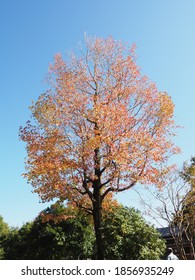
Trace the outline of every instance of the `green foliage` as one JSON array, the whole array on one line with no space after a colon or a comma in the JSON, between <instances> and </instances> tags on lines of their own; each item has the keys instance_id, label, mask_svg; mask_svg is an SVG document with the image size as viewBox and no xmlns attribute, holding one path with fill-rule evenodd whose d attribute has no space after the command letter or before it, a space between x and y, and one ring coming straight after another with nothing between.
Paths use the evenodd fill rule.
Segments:
<instances>
[{"instance_id":1,"label":"green foliage","mask_svg":"<svg viewBox=\"0 0 195 280\"><path fill-rule=\"evenodd\" d=\"M30 259L29 254L31 254L31 250L30 241L31 241L29 235L30 234L33 223L25 223L20 229L16 228L11 229L9 233L5 242L4 241L5 254L4 258L6 259L13 260Z\"/></svg>"},{"instance_id":2,"label":"green foliage","mask_svg":"<svg viewBox=\"0 0 195 280\"><path fill-rule=\"evenodd\" d=\"M188 207L192 206L193 209L195 205L195 157L193 157L191 158L191 162L190 164L184 163L183 168L183 169L180 173L180 175L184 180L185 181L189 183L190 187L190 191L187 193L186 198L184 202L185 205L184 206ZM194 213L193 214L194 216Z\"/></svg>"},{"instance_id":3,"label":"green foliage","mask_svg":"<svg viewBox=\"0 0 195 280\"><path fill-rule=\"evenodd\" d=\"M130 259L138 259L142 260L159 259L163 255L165 248L164 241L160 239L159 234L152 226L147 225L143 218L141 216L139 212L131 208L121 206L113 212L105 213L103 224L104 245L105 253L105 259L122 259L126 260Z\"/></svg>"},{"instance_id":4,"label":"green foliage","mask_svg":"<svg viewBox=\"0 0 195 280\"><path fill-rule=\"evenodd\" d=\"M9 225L8 227L7 223L5 223L2 216L0 216L0 259L3 259L4 257L4 243L6 239L9 232Z\"/></svg>"},{"instance_id":5,"label":"green foliage","mask_svg":"<svg viewBox=\"0 0 195 280\"><path fill-rule=\"evenodd\" d=\"M37 218L32 228L31 235L32 240L34 240L33 245L34 250L33 259L77 259L82 254L84 258L88 253L90 256L91 252L86 243L86 236L89 231L89 225L86 218L82 216L77 216L77 218L70 218L61 221L57 223L55 221L51 221L43 222L41 217Z\"/></svg>"},{"instance_id":6,"label":"green foliage","mask_svg":"<svg viewBox=\"0 0 195 280\"><path fill-rule=\"evenodd\" d=\"M180 173L181 177L187 182L191 182L190 183L192 186L195 185L195 157L191 157L190 164L184 163L182 171Z\"/></svg>"},{"instance_id":7,"label":"green foliage","mask_svg":"<svg viewBox=\"0 0 195 280\"><path fill-rule=\"evenodd\" d=\"M191 157L191 161L190 164L184 163L183 168L183 169L180 173L181 177L190 185L190 188L186 194L185 198L182 203L183 208L180 214L179 219L182 220L182 225L184 229L185 227L185 232L187 239L191 241L191 251L195 259L195 249L194 245L195 233L195 157Z\"/></svg>"},{"instance_id":8,"label":"green foliage","mask_svg":"<svg viewBox=\"0 0 195 280\"><path fill-rule=\"evenodd\" d=\"M47 209L37 217L33 223L28 223L22 226L21 229L14 229L11 231L5 244L6 250L5 259L30 259L34 260L39 259L46 260L59 259L74 259L91 257L93 248L93 243L94 239L93 234L93 230L86 217L79 213L76 218L70 217L57 222L54 220L44 221L44 213L54 213L53 207ZM58 208L56 211L56 216L60 213Z\"/></svg>"},{"instance_id":9,"label":"green foliage","mask_svg":"<svg viewBox=\"0 0 195 280\"><path fill-rule=\"evenodd\" d=\"M31 260L42 259L48 260L57 259L80 259L95 258L95 240L92 217L71 208L59 205L48 208L37 217L34 222L25 224L19 229L11 229L7 235L4 245L5 250L4 259L33 259ZM112 211L104 211L102 229L104 243L105 257L107 259L159 259L164 252L165 247L164 242L160 239L157 231L152 227L146 224L140 213L131 208L121 206L113 207Z\"/></svg>"}]
</instances>

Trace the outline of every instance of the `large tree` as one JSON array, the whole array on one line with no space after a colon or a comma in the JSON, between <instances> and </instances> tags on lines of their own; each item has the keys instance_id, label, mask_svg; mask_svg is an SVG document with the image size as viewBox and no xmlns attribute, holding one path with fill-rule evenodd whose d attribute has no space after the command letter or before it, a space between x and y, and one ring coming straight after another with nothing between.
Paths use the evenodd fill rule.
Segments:
<instances>
[{"instance_id":1,"label":"large tree","mask_svg":"<svg viewBox=\"0 0 195 280\"><path fill-rule=\"evenodd\" d=\"M48 77L49 89L43 94L38 99L31 107L33 120L28 122L26 126L20 128L20 138L27 143L26 176L43 201L49 201L55 198L69 201L93 214L97 246L98 258L103 259L101 228L102 204L107 195L130 189L138 182L147 184L157 182L159 169L166 165L167 158L172 154L178 152L171 140L174 129L173 113L174 107L170 97L164 92L159 92L154 84L146 77L141 75L140 71L136 64L135 46L130 47L110 37L105 39L95 38L86 38L85 45L77 55L72 54L65 61L60 54L55 55L55 60L50 69Z\"/></svg>"}]
</instances>

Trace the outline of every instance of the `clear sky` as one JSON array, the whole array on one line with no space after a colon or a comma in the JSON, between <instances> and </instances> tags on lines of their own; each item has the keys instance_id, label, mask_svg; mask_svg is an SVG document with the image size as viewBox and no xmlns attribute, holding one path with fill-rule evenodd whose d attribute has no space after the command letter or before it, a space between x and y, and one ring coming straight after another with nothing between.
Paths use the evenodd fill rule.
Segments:
<instances>
[{"instance_id":1,"label":"clear sky","mask_svg":"<svg viewBox=\"0 0 195 280\"><path fill-rule=\"evenodd\" d=\"M18 226L35 218L39 212L48 205L40 203L38 196L32 193L32 187L20 176L24 171L25 146L18 138L19 125L24 125L29 118L30 112L28 108L31 104L44 90L43 80L54 55L59 52L63 54L76 47L78 42L83 40L85 32L90 35L100 37L106 37L110 35L125 42L137 44L138 64L141 68L143 73L156 83L159 90L168 92L175 104L175 121L184 128L179 131L175 142L182 150L181 154L173 159L180 166L193 155L195 155L195 127L193 123L195 118L195 0L84 0L0 0L0 95L0 153L1 157L0 176L0 214L10 226ZM133 193L129 191L120 197L121 201L127 205L133 206Z\"/></svg>"}]
</instances>

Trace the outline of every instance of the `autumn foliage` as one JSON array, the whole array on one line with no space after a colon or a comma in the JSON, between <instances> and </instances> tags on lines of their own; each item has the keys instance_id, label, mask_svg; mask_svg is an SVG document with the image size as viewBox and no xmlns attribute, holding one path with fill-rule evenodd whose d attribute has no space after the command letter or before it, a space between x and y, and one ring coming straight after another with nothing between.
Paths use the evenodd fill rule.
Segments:
<instances>
[{"instance_id":1,"label":"autumn foliage","mask_svg":"<svg viewBox=\"0 0 195 280\"><path fill-rule=\"evenodd\" d=\"M164 92L159 92L156 86L146 77L141 75L140 71L136 64L135 45L130 47L110 37L105 39L93 38L86 38L85 45L78 55L73 54L65 61L60 54L56 54L54 63L50 67L48 76L49 90L38 98L37 102L31 106L33 120L28 122L26 126L20 129L20 138L27 143L26 177L43 201L49 201L55 198L72 202L92 213L94 217L94 223L101 218L101 212L102 204L107 195L127 190L139 182L145 184L157 182L159 172L166 163L169 156L178 152L171 139L174 134L174 126L173 115L174 105L169 96Z\"/></svg>"}]
</instances>

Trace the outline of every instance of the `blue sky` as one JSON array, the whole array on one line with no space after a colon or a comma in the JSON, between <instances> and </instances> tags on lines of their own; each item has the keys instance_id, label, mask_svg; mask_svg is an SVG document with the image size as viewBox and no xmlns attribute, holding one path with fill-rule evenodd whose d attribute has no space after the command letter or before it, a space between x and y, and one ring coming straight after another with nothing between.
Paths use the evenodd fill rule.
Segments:
<instances>
[{"instance_id":1,"label":"blue sky","mask_svg":"<svg viewBox=\"0 0 195 280\"><path fill-rule=\"evenodd\" d=\"M6 1L0 0L0 24L1 28L0 61L0 130L0 153L1 157L0 178L0 214L10 226L18 226L35 218L39 212L48 205L40 203L38 196L32 193L32 189L21 176L24 170L25 145L18 139L18 130L20 125L24 125L30 115L29 107L32 100L36 100L45 88L43 81L54 55L59 52L63 54L76 47L78 42L82 41L85 32L90 35L100 37L106 37L110 35L125 42L137 44L138 64L141 68L143 73L156 83L159 90L167 91L175 103L175 121L184 128L178 131L178 136L175 140L176 144L182 149L182 153L174 158L174 162L180 166L193 155L195 155L195 127L193 123L195 118L195 16L195 0L189 0L100 0L96 1L90 0L10 0ZM129 191L120 197L121 201L129 206L133 205L133 193Z\"/></svg>"}]
</instances>

